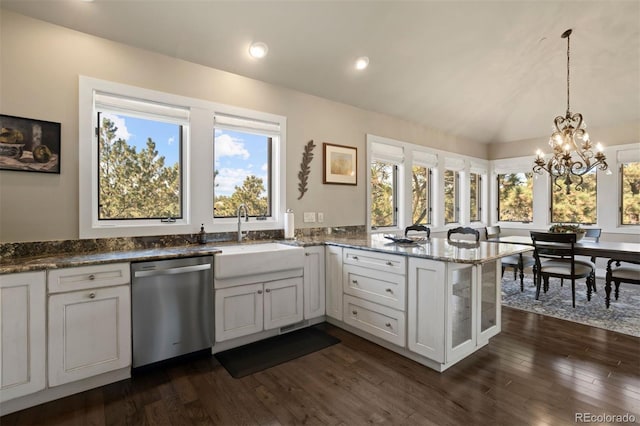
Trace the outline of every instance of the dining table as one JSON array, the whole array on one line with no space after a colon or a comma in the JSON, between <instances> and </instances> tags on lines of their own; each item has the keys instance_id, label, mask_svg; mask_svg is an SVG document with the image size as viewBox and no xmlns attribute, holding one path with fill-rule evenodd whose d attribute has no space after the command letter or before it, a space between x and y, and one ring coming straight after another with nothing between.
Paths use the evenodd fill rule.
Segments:
<instances>
[{"instance_id":1,"label":"dining table","mask_svg":"<svg viewBox=\"0 0 640 426\"><path fill-rule=\"evenodd\" d=\"M574 254L591 257L613 259L620 261L629 261L637 263L640 258L640 243L629 242L595 241L579 241L574 244ZM501 236L496 238L488 239L488 242L504 243L534 246L532 239L528 236ZM610 301L611 285L611 281L607 280L605 283L605 289L606 295L605 302L608 308ZM612 261L607 263L607 276L610 274Z\"/></svg>"}]
</instances>

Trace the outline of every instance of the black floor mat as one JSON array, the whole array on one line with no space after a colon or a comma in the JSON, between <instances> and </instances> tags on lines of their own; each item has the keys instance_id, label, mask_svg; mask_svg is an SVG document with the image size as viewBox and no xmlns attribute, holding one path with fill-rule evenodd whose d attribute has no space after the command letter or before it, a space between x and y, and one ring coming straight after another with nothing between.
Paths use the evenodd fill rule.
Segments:
<instances>
[{"instance_id":1,"label":"black floor mat","mask_svg":"<svg viewBox=\"0 0 640 426\"><path fill-rule=\"evenodd\" d=\"M309 327L304 329L277 336L215 354L217 359L234 378L240 378L300 357L340 342L338 338L332 336L315 327Z\"/></svg>"}]
</instances>

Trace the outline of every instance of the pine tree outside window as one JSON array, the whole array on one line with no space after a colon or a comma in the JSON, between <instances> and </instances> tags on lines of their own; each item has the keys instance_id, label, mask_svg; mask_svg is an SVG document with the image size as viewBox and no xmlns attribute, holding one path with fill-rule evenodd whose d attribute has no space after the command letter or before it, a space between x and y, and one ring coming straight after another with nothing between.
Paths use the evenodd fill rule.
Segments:
<instances>
[{"instance_id":1,"label":"pine tree outside window","mask_svg":"<svg viewBox=\"0 0 640 426\"><path fill-rule=\"evenodd\" d=\"M593 224L597 223L597 181L595 171L587 174L583 175L583 184L580 190L573 190L567 195L564 186L559 188L551 182L551 222L559 223Z\"/></svg>"},{"instance_id":2,"label":"pine tree outside window","mask_svg":"<svg viewBox=\"0 0 640 426\"><path fill-rule=\"evenodd\" d=\"M505 222L533 222L533 174L529 172L527 173L512 173L498 174L498 221Z\"/></svg>"},{"instance_id":3,"label":"pine tree outside window","mask_svg":"<svg viewBox=\"0 0 640 426\"><path fill-rule=\"evenodd\" d=\"M188 123L183 119L189 114L185 111L142 101L107 95L97 95L97 122L98 184L97 209L99 221L149 220L170 222L183 218L183 139Z\"/></svg>"},{"instance_id":4,"label":"pine tree outside window","mask_svg":"<svg viewBox=\"0 0 640 426\"><path fill-rule=\"evenodd\" d=\"M620 223L623 225L636 225L640 224L640 162L627 162L620 165L621 189Z\"/></svg>"}]
</instances>

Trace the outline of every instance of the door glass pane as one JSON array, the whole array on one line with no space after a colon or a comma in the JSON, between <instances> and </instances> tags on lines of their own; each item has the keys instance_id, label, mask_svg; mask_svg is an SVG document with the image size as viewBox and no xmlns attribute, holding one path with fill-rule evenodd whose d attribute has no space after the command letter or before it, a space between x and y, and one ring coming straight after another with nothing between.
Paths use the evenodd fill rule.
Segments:
<instances>
[{"instance_id":1,"label":"door glass pane","mask_svg":"<svg viewBox=\"0 0 640 426\"><path fill-rule=\"evenodd\" d=\"M496 262L490 262L482 265L481 303L481 332L487 330L496 325L497 319L496 293L497 291Z\"/></svg>"},{"instance_id":2,"label":"door glass pane","mask_svg":"<svg viewBox=\"0 0 640 426\"><path fill-rule=\"evenodd\" d=\"M472 299L471 276L472 268L468 267L460 270L453 271L451 279L452 285L451 310L452 326L452 349L471 339L472 335Z\"/></svg>"}]
</instances>

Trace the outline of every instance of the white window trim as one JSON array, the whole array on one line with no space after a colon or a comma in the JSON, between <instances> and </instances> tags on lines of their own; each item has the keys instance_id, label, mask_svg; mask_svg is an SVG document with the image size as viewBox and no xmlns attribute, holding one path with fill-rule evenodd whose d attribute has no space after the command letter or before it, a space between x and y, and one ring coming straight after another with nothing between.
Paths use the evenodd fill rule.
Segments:
<instances>
[{"instance_id":1,"label":"white window trim","mask_svg":"<svg viewBox=\"0 0 640 426\"><path fill-rule=\"evenodd\" d=\"M286 202L286 117L137 87L83 76L79 76L79 238L98 238L196 233L203 223L207 232L230 232L236 230L237 222L234 218L213 219L213 156L214 114L219 113L279 124L280 128L279 144L274 144L272 158L274 162L273 172L272 217L266 220L257 221L253 218L247 223L243 223L243 230L261 230L282 229ZM94 95L96 91L140 99L190 109L189 135L183 142L183 218L173 223L147 223L123 221L117 224L102 224L97 221L97 173L97 146L94 129L97 125L94 110Z\"/></svg>"},{"instance_id":2,"label":"white window trim","mask_svg":"<svg viewBox=\"0 0 640 426\"><path fill-rule=\"evenodd\" d=\"M488 160L456 154L423 146L370 134L366 134L367 146L366 155L367 173L366 177L367 189L366 229L369 233L401 231L412 222L411 190L412 190L410 169L413 164L428 167L431 171L431 224L428 225L432 232L443 232L453 227L461 225L479 227L487 225L489 216L490 195L488 181L488 171L491 165ZM403 152L402 162L398 164L398 227L371 229L371 204L369 183L371 179L370 162L378 156L372 154L372 147L373 143L402 148ZM460 173L459 189L459 222L455 223L444 224L444 173L447 157L449 162L449 167L456 167ZM469 214L463 209L468 209L469 184L464 182L473 166L475 173L481 174L483 178L481 203L482 207L482 214L481 221L469 223Z\"/></svg>"},{"instance_id":3,"label":"white window trim","mask_svg":"<svg viewBox=\"0 0 640 426\"><path fill-rule=\"evenodd\" d=\"M604 151L611 175L601 171L597 171L597 224L587 226L601 228L603 233L640 235L640 225L621 225L618 208L620 204L620 183L619 168L622 163L630 161L638 157L640 150L640 142L631 144L619 145L605 147ZM533 188L533 219L532 223L501 222L497 221L498 213L497 175L504 173L532 172L535 156L509 158L490 161L491 176L490 193L491 203L490 212L491 223L495 223L504 229L545 230L551 226L550 199L549 193L550 179L547 173L539 174L534 173ZM616 206L615 211L611 211L611 206Z\"/></svg>"}]
</instances>

